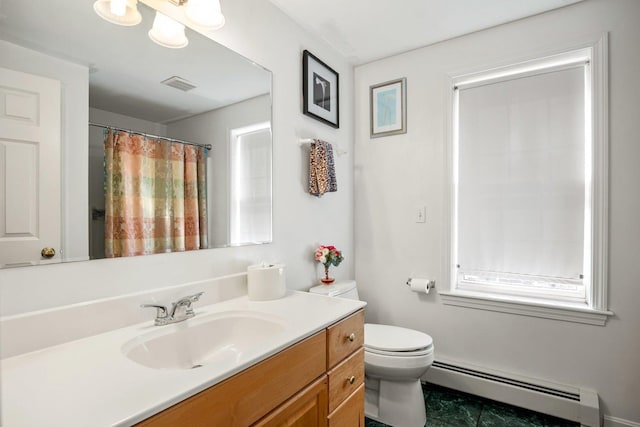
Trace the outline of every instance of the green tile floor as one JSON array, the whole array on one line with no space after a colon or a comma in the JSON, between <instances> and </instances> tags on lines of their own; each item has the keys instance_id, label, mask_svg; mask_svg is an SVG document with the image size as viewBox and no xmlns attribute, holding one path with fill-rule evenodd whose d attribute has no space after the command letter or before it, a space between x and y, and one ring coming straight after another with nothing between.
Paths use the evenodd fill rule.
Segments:
<instances>
[{"instance_id":1,"label":"green tile floor","mask_svg":"<svg viewBox=\"0 0 640 427\"><path fill-rule=\"evenodd\" d=\"M576 427L580 424L539 413L489 400L476 396L426 383L423 387L427 416L426 427ZM365 427L386 427L387 425L366 418Z\"/></svg>"}]
</instances>

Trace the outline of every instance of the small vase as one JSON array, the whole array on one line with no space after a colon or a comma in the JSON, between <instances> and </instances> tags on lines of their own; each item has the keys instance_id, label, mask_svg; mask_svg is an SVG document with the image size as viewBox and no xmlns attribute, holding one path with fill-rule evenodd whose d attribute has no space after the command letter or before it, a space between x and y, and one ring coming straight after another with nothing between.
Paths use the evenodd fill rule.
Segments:
<instances>
[{"instance_id":1,"label":"small vase","mask_svg":"<svg viewBox=\"0 0 640 427\"><path fill-rule=\"evenodd\" d=\"M335 280L334 278L330 278L329 275L329 267L327 266L325 266L325 277L320 279L321 281L324 285L328 285L332 284Z\"/></svg>"}]
</instances>

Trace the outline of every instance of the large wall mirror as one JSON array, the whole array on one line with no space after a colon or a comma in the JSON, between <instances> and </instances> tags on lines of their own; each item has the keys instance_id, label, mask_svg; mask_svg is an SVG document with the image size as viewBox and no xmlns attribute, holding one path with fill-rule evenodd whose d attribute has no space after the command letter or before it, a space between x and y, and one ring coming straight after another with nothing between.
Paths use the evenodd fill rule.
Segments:
<instances>
[{"instance_id":1,"label":"large wall mirror","mask_svg":"<svg viewBox=\"0 0 640 427\"><path fill-rule=\"evenodd\" d=\"M165 48L151 41L148 33L154 21L155 10L139 2L142 23L129 27L114 25L100 18L93 10L93 0L42 1L38 0L1 0L0 9L0 266L6 267L264 243L272 241L272 205L271 72L187 27L188 46L178 49ZM128 239L128 250L114 250L114 240ZM127 217L135 217L137 222L125 223Z\"/></svg>"}]
</instances>

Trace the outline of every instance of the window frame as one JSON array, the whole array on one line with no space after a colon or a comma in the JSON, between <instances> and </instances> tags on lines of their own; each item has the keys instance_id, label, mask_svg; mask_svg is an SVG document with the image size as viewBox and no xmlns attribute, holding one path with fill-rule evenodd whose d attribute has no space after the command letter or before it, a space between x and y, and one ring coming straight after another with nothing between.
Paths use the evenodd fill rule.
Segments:
<instances>
[{"instance_id":1,"label":"window frame","mask_svg":"<svg viewBox=\"0 0 640 427\"><path fill-rule=\"evenodd\" d=\"M612 312L608 311L607 290L608 214L608 69L607 57L608 34L604 33L582 42L535 54L525 58L507 58L498 64L491 64L473 69L452 73L447 76L447 134L445 151L447 163L446 172L445 211L444 215L445 229L443 265L445 288L441 294L444 304L480 309L598 325L604 325ZM520 70L519 76L528 73L538 73L543 64L558 62L552 67L559 69L565 64L586 56L589 62L590 83L591 123L587 129L590 133L592 160L590 177L591 181L590 219L591 248L590 265L585 273L590 275L591 283L586 296L586 302L557 301L547 299L461 289L457 288L456 260L455 209L457 166L456 158L457 124L457 92L455 88L459 85L472 85L478 81L509 79L508 75Z\"/></svg>"}]
</instances>

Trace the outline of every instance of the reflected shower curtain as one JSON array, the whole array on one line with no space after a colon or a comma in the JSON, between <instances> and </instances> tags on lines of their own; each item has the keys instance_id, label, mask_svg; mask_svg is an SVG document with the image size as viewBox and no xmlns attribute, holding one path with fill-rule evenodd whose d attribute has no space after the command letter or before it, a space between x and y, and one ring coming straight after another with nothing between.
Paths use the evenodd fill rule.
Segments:
<instances>
[{"instance_id":1,"label":"reflected shower curtain","mask_svg":"<svg viewBox=\"0 0 640 427\"><path fill-rule=\"evenodd\" d=\"M106 199L105 232L105 256L109 258L191 250L207 248L206 148L194 146L108 129L105 133L105 195Z\"/></svg>"}]
</instances>

